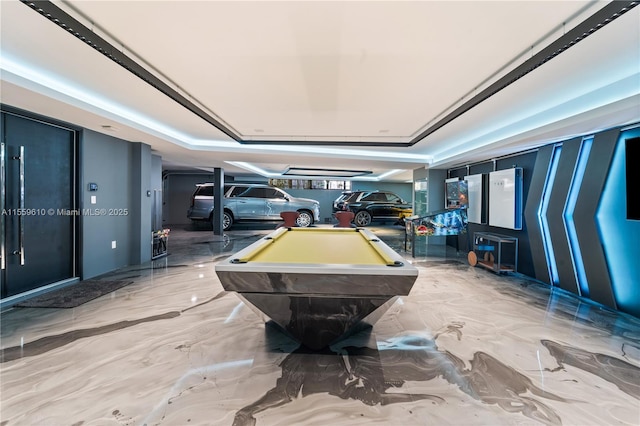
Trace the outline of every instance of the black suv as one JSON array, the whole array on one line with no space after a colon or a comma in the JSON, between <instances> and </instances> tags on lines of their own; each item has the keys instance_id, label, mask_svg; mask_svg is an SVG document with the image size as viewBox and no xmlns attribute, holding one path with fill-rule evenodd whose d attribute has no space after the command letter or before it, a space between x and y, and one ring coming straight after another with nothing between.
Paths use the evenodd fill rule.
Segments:
<instances>
[{"instance_id":1,"label":"black suv","mask_svg":"<svg viewBox=\"0 0 640 426\"><path fill-rule=\"evenodd\" d=\"M360 191L348 192L343 192L333 203L333 211L347 210L352 211L355 215L353 222L358 226L367 226L373 221L386 221L391 220L399 222L406 216L412 215L412 205L406 202L394 193L387 191Z\"/></svg>"}]
</instances>

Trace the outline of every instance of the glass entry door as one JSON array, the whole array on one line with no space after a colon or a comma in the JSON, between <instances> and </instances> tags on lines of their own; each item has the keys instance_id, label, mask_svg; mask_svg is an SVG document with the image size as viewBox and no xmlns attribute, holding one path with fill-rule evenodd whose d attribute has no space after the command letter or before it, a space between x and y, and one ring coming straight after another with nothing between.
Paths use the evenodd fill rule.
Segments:
<instances>
[{"instance_id":1,"label":"glass entry door","mask_svg":"<svg viewBox=\"0 0 640 426\"><path fill-rule=\"evenodd\" d=\"M2 145L0 149L0 198L1 210L0 237L1 297L5 298L56 282L76 277L76 230L78 222L75 185L76 175L76 131L10 113L2 113Z\"/></svg>"}]
</instances>

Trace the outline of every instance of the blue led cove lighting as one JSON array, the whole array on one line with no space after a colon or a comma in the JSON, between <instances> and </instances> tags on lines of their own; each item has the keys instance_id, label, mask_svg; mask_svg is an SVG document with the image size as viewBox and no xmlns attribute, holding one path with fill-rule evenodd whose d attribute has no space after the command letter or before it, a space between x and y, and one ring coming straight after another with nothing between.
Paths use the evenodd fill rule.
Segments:
<instances>
[{"instance_id":1,"label":"blue led cove lighting","mask_svg":"<svg viewBox=\"0 0 640 426\"><path fill-rule=\"evenodd\" d=\"M583 139L580 149L563 214L565 228L569 245L569 249L572 257L572 261L574 272L580 295L585 297L589 297L589 288L580 247L577 236L573 215L584 176L587 163L593 140L593 137Z\"/></svg>"},{"instance_id":2,"label":"blue led cove lighting","mask_svg":"<svg viewBox=\"0 0 640 426\"><path fill-rule=\"evenodd\" d=\"M547 219L546 216L551 193L555 179L562 147L558 145L554 147L549 169L545 181L542 198L538 212L538 216L548 268L550 281L551 285L559 285L559 279L557 267Z\"/></svg>"}]
</instances>

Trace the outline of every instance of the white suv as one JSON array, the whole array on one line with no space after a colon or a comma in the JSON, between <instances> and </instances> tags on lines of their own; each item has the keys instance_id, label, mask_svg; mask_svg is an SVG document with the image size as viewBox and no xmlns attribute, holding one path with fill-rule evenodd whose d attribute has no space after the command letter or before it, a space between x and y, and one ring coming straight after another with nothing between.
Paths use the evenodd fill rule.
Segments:
<instances>
[{"instance_id":1,"label":"white suv","mask_svg":"<svg viewBox=\"0 0 640 426\"><path fill-rule=\"evenodd\" d=\"M235 222L244 221L281 221L280 215L281 211L296 211L300 214L297 220L297 225L301 227L307 227L319 220L319 202L311 199L293 197L282 190L278 188L260 184L225 184L224 189L223 229L228 230ZM192 197L190 207L187 214L188 219L198 221L211 221L213 210L213 183L205 183L198 185Z\"/></svg>"}]
</instances>

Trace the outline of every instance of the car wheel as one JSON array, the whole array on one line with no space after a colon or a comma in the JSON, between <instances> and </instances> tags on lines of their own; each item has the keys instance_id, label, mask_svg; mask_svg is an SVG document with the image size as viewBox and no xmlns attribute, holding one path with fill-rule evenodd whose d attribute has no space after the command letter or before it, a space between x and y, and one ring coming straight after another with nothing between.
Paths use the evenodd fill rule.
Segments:
<instances>
[{"instance_id":1,"label":"car wheel","mask_svg":"<svg viewBox=\"0 0 640 426\"><path fill-rule=\"evenodd\" d=\"M230 213L225 211L223 214L223 229L224 231L229 230L233 223L233 217Z\"/></svg>"},{"instance_id":2,"label":"car wheel","mask_svg":"<svg viewBox=\"0 0 640 426\"><path fill-rule=\"evenodd\" d=\"M313 223L313 217L311 213L307 211L300 211L298 217L296 221L297 226L302 227L308 227L312 225Z\"/></svg>"},{"instance_id":3,"label":"car wheel","mask_svg":"<svg viewBox=\"0 0 640 426\"><path fill-rule=\"evenodd\" d=\"M371 223L372 219L371 214L365 210L357 212L354 218L354 222L357 226L362 227L367 226Z\"/></svg>"}]
</instances>

